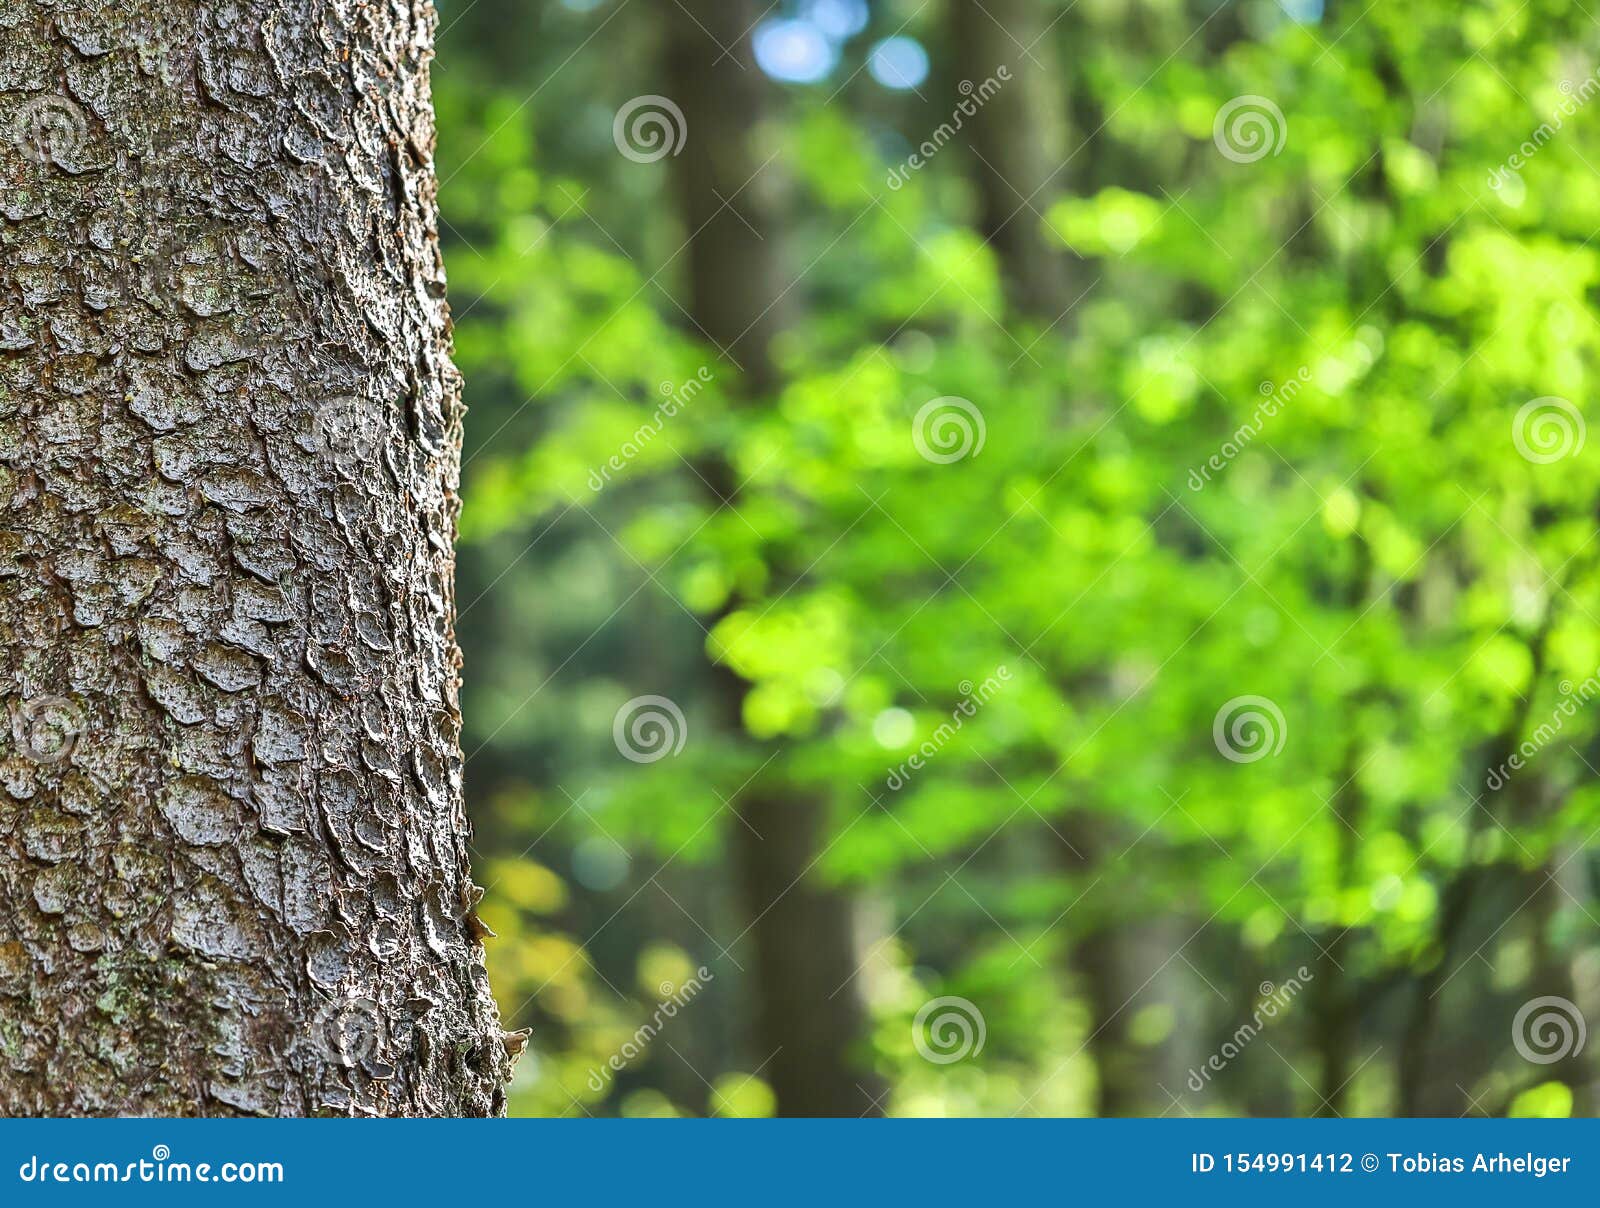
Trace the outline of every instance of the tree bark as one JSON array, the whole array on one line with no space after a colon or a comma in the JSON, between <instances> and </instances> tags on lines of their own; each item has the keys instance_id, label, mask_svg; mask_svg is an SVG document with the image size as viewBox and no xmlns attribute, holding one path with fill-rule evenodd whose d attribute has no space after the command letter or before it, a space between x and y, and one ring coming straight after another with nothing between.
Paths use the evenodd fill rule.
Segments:
<instances>
[{"instance_id":1,"label":"tree bark","mask_svg":"<svg viewBox=\"0 0 1600 1208\"><path fill-rule=\"evenodd\" d=\"M0 748L0 1105L3 1114L499 1114L510 1061L483 970L462 800L452 573L461 413L437 239L428 70L435 14L419 0L373 5L334 0L130 0L104 5L37 0L0 12L0 242L0 636L0 694L11 714Z\"/></svg>"},{"instance_id":2,"label":"tree bark","mask_svg":"<svg viewBox=\"0 0 1600 1208\"><path fill-rule=\"evenodd\" d=\"M854 1051L866 1041L867 1017L859 989L859 957L851 896L823 882L816 867L827 825L826 801L812 795L782 791L759 776L739 794L727 840L750 937L757 1060L784 1116L824 1117L878 1115L882 1086ZM683 111L688 138L673 167L685 229L690 316L697 331L738 364L745 405L758 405L781 385L770 347L782 325L789 282L784 279L772 204L773 182L751 144L765 108L767 85L748 53L748 33L761 16L759 7L744 0L685 0L668 13L667 88ZM747 684L723 664L712 669L727 732L741 735ZM735 504L739 485L726 458L712 457L697 467L718 502Z\"/></svg>"}]
</instances>

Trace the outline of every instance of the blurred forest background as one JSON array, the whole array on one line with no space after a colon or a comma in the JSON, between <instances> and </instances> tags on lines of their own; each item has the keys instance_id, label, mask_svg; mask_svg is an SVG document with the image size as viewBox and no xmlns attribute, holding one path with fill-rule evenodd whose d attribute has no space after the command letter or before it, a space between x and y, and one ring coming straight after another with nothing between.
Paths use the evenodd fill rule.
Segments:
<instances>
[{"instance_id":1,"label":"blurred forest background","mask_svg":"<svg viewBox=\"0 0 1600 1208\"><path fill-rule=\"evenodd\" d=\"M1596 1070L1584 1023L1600 1001L1594 838L1600 827L1600 462L1583 424L1599 359L1600 23L1578 0L442 0L436 87L443 238L469 411L459 589L469 795L493 982L508 1026L533 1029L511 1102L524 1115L1588 1114Z\"/></svg>"}]
</instances>

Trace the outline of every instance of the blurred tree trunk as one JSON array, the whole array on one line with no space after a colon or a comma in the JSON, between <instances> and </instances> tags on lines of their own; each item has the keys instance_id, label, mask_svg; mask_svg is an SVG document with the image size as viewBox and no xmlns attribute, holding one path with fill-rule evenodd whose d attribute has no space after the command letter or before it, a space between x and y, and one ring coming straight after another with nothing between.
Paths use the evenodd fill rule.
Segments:
<instances>
[{"instance_id":1,"label":"blurred tree trunk","mask_svg":"<svg viewBox=\"0 0 1600 1208\"><path fill-rule=\"evenodd\" d=\"M960 79L977 89L1004 66L1010 76L966 123L970 169L979 199L978 229L995 252L1015 311L1063 337L1074 327L1070 310L1081 286L1070 269L1067 254L1043 229L1042 215L1066 184L1068 83L1055 49L1062 31L1053 25L1046 8L1030 0L950 0L948 37ZM1141 999L1159 996L1153 980L1183 939L1176 923L1153 923L1148 935L1084 906L1064 922L1075 937L1068 951L1068 965L1090 1008L1089 1048L1097 1070L1096 1112L1103 1116L1131 1115L1164 1103L1156 1087L1159 1069L1181 1068L1181 1063L1161 1059L1175 1049L1139 1051L1129 1031ZM1058 858L1072 873L1088 876L1119 847L1105 820L1082 812L1059 825Z\"/></svg>"},{"instance_id":2,"label":"blurred tree trunk","mask_svg":"<svg viewBox=\"0 0 1600 1208\"><path fill-rule=\"evenodd\" d=\"M1579 1016L1594 1018L1585 1008L1591 1005L1574 975L1571 946L1556 939L1564 924L1571 934L1580 933L1588 922L1582 905L1590 897L1579 862L1570 858L1573 852L1559 850L1524 878L1528 886L1525 896L1519 888L1518 900L1526 903L1533 952L1532 973L1526 984L1529 999L1552 996L1565 1000ZM1559 1044L1554 1051L1561 1055L1538 1071L1544 1080L1561 1081L1573 1092L1572 1117L1585 1118L1593 1115L1593 1055L1584 1044Z\"/></svg>"},{"instance_id":3,"label":"blurred tree trunk","mask_svg":"<svg viewBox=\"0 0 1600 1208\"><path fill-rule=\"evenodd\" d=\"M1073 301L1064 248L1045 234L1041 216L1065 186L1067 86L1054 47L1060 31L1053 26L1047 7L1036 0L950 0L948 36L959 79L976 90L1004 66L1011 75L968 121L968 150L979 203L978 230L1000 259L1013 302L1021 313L1047 324L1057 323Z\"/></svg>"},{"instance_id":4,"label":"blurred tree trunk","mask_svg":"<svg viewBox=\"0 0 1600 1208\"><path fill-rule=\"evenodd\" d=\"M1438 1016L1444 990L1457 972L1455 955L1465 945L1475 907L1490 881L1491 865L1468 862L1453 875L1440 892L1429 967L1413 977L1412 1000L1403 1024L1397 1061L1396 1116L1407 1117L1462 1114L1470 1098L1461 1091L1460 1078L1453 1076L1437 1084L1431 1078L1432 1052L1438 1041ZM1495 810L1503 809L1513 825L1528 821L1536 808L1536 779L1524 774L1487 790L1468 814L1466 851L1470 862L1486 822L1495 820ZM1530 719L1534 696L1531 686L1514 708L1503 729L1486 748L1484 772L1505 767L1519 747ZM1529 641L1530 685L1538 685L1547 665L1549 638L1555 623L1556 609L1550 608Z\"/></svg>"},{"instance_id":5,"label":"blurred tree trunk","mask_svg":"<svg viewBox=\"0 0 1600 1208\"><path fill-rule=\"evenodd\" d=\"M1182 971L1188 967L1175 957L1192 936L1192 928L1176 917L1131 917L1125 901L1116 900L1108 883L1084 894L1084 898L1061 923L1073 938L1066 950L1065 969L1089 1007L1089 1033L1084 1043L1096 1067L1095 1113L1104 1117L1148 1115L1168 1108L1171 1101L1163 1090L1179 1096L1188 1068L1197 1060L1199 1015L1191 1008L1198 995ZM1077 813L1058 822L1055 848L1062 867L1079 879L1094 880L1097 869L1112 869L1134 856L1129 842L1117 836L1106 818ZM1134 1020L1143 1007L1161 1004L1172 1009L1172 1026L1164 1037L1147 1040L1135 1036Z\"/></svg>"},{"instance_id":6,"label":"blurred tree trunk","mask_svg":"<svg viewBox=\"0 0 1600 1208\"><path fill-rule=\"evenodd\" d=\"M119 5L7 9L1 70L0 412L4 418L0 691L11 716L0 740L0 1015L0 1110L7 1114L499 1114L510 1061L483 970L462 803L452 585L460 416L437 242L428 73L434 14L423 2L357 7L319 0L129 0Z\"/></svg>"},{"instance_id":7,"label":"blurred tree trunk","mask_svg":"<svg viewBox=\"0 0 1600 1208\"><path fill-rule=\"evenodd\" d=\"M1316 1117L1342 1117L1347 1109L1353 1078L1360 1068L1351 1064L1359 1026L1364 987L1359 976L1345 967L1352 958L1351 930L1336 917L1318 931L1314 980L1309 991L1310 1039L1319 1059ZM1366 796L1360 777L1366 761L1362 758L1364 735L1360 720L1365 710L1378 702L1378 692L1368 687L1357 692L1349 701L1350 724L1347 730L1339 780L1327 807L1334 826L1335 858L1333 872L1336 899L1356 880L1361 829L1366 820ZM1372 597L1372 552L1366 540L1357 536L1352 543L1352 563L1341 601L1354 617Z\"/></svg>"},{"instance_id":8,"label":"blurred tree trunk","mask_svg":"<svg viewBox=\"0 0 1600 1208\"><path fill-rule=\"evenodd\" d=\"M1465 1105L1454 1082L1436 1087L1431 1078L1431 1057L1437 1038L1440 995L1456 969L1455 956L1480 887L1480 871L1475 866L1458 873L1444 888L1436 914L1438 920L1432 966L1412 980L1412 1001L1404 1020L1396 1063L1397 1089L1395 1116L1408 1118L1460 1113ZM1472 825L1468 833L1475 837L1479 829Z\"/></svg>"},{"instance_id":9,"label":"blurred tree trunk","mask_svg":"<svg viewBox=\"0 0 1600 1208\"><path fill-rule=\"evenodd\" d=\"M1350 958L1350 929L1335 921L1318 933L1314 980L1309 993L1310 1040L1319 1058L1318 1102L1313 1114L1319 1117L1344 1117L1354 1070L1352 1059L1360 1008L1353 979L1344 966ZM1337 887L1342 890L1354 877L1357 854L1356 841L1364 798L1354 782L1358 772L1355 743L1350 742L1341 783L1329 808L1338 828L1335 835Z\"/></svg>"},{"instance_id":10,"label":"blurred tree trunk","mask_svg":"<svg viewBox=\"0 0 1600 1208\"><path fill-rule=\"evenodd\" d=\"M856 1116L876 1114L882 1087L853 1051L865 1045L867 1020L857 978L859 958L851 898L823 882L816 868L828 826L825 801L776 787L759 777L739 793L727 840L752 942L755 1031L762 1077L774 1087L780 1114L788 1116ZM668 87L685 118L688 139L673 165L685 232L690 295L689 314L696 329L739 366L746 405L770 399L781 383L770 353L790 284L783 271L773 172L753 145L770 88L747 51L748 35L763 10L747 0L685 0L669 9ZM714 668L729 733L741 733L747 684L720 662ZM716 501L737 507L738 479L724 458L697 465Z\"/></svg>"}]
</instances>

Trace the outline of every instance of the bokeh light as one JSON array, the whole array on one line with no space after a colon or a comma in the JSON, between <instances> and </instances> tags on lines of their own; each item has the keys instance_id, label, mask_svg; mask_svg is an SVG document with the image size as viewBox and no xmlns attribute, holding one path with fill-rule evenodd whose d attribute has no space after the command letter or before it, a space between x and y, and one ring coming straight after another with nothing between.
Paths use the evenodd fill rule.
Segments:
<instances>
[{"instance_id":1,"label":"bokeh light","mask_svg":"<svg viewBox=\"0 0 1600 1208\"><path fill-rule=\"evenodd\" d=\"M897 90L914 89L926 79L929 69L929 59L926 51L916 39L904 36L894 36L882 40L873 47L868 63L868 69L873 78L885 87Z\"/></svg>"},{"instance_id":2,"label":"bokeh light","mask_svg":"<svg viewBox=\"0 0 1600 1208\"><path fill-rule=\"evenodd\" d=\"M843 41L859 33L867 26L869 15L866 0L811 0L804 6L803 15L825 35L836 42Z\"/></svg>"},{"instance_id":3,"label":"bokeh light","mask_svg":"<svg viewBox=\"0 0 1600 1208\"><path fill-rule=\"evenodd\" d=\"M772 78L789 83L814 83L827 77L837 63L837 51L818 25L807 19L782 19L767 21L758 26L753 36L754 56L759 67Z\"/></svg>"}]
</instances>

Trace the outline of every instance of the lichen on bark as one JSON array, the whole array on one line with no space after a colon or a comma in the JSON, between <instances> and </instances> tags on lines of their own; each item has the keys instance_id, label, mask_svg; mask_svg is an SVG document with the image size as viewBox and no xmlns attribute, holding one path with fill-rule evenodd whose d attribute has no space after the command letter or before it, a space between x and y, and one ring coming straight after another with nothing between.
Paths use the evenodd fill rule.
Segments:
<instances>
[{"instance_id":1,"label":"lichen on bark","mask_svg":"<svg viewBox=\"0 0 1600 1208\"><path fill-rule=\"evenodd\" d=\"M425 3L328 0L30 0L0 9L0 692L8 715L0 729L0 1112L10 1114L498 1114L510 1060L482 967L462 801L452 567L461 416L437 237L428 69L435 15Z\"/></svg>"}]
</instances>

